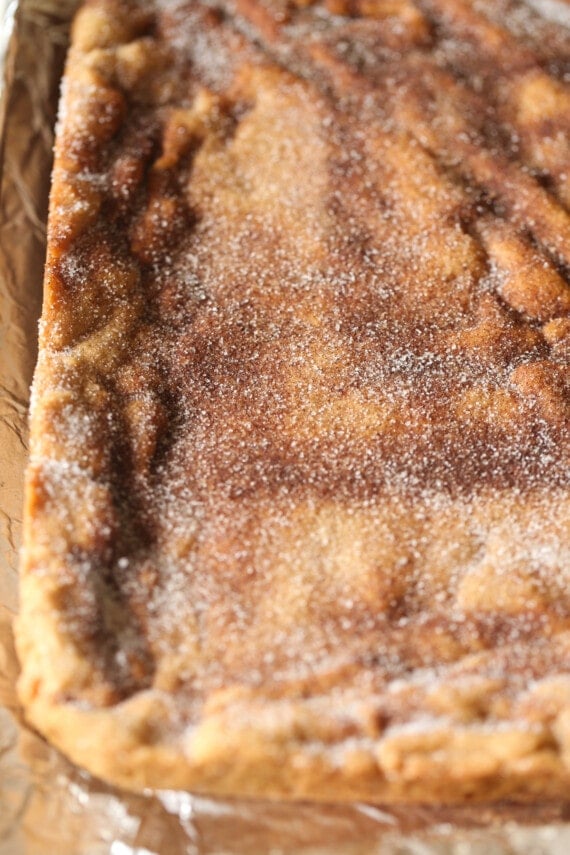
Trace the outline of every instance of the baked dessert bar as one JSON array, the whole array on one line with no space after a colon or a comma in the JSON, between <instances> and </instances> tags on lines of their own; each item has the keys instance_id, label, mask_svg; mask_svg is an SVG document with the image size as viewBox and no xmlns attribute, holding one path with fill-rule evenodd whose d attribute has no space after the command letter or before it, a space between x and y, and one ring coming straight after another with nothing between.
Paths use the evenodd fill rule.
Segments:
<instances>
[{"instance_id":1,"label":"baked dessert bar","mask_svg":"<svg viewBox=\"0 0 570 855\"><path fill-rule=\"evenodd\" d=\"M19 690L28 720L68 755L96 775L130 788L158 787L267 797L445 803L506 798L531 801L567 796L570 779L569 401L570 269L570 33L566 3L511 0L192 0L87 0L77 14L64 81L55 157L39 360L33 390L18 642L22 668Z\"/></svg>"}]
</instances>

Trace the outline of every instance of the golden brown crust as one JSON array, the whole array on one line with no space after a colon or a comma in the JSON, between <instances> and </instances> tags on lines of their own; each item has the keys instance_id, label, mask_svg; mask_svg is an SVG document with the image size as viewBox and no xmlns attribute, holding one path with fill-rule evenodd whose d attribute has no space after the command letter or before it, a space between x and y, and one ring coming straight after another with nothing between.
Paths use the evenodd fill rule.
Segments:
<instances>
[{"instance_id":1,"label":"golden brown crust","mask_svg":"<svg viewBox=\"0 0 570 855\"><path fill-rule=\"evenodd\" d=\"M561 71L570 36L520 3L471 3L430 0L200 3L89 0L77 15L65 80L56 150L39 363L34 381L18 643L22 666L20 693L29 720L74 759L96 774L129 787L187 788L208 792L338 800L451 802L565 797L570 780L569 441L570 219L568 212L567 88Z\"/></svg>"}]
</instances>

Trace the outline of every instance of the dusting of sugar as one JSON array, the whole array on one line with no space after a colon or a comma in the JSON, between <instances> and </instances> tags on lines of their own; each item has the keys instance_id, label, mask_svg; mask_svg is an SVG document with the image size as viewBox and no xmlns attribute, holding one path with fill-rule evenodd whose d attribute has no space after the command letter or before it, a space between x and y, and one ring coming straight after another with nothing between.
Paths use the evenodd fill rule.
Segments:
<instances>
[{"instance_id":1,"label":"dusting of sugar","mask_svg":"<svg viewBox=\"0 0 570 855\"><path fill-rule=\"evenodd\" d=\"M516 74L508 64L479 68L467 85L463 73L476 61L451 20L428 50L404 20L390 29L331 15L318 6L292 12L271 40L232 7L162 1L157 36L169 39L175 59L156 82L162 122L180 108L180 135L194 136L171 167L146 143L131 153L141 185L117 197L111 174L129 126L105 162L88 164L79 180L103 198L99 220L64 254L56 272L83 312L81 332L61 356L70 361L57 393L89 401L83 410L73 402L59 405L57 429L72 460L43 463L48 501L81 487L86 529L54 540L52 550L65 553L81 581L100 571L106 578L105 595L134 616L112 657L118 675L146 667L145 681L181 695L181 717L199 717L201 698L232 685L285 697L364 697L403 733L438 729L442 714L419 703L453 678L457 691L471 692L469 656L479 656L481 674L521 691L560 667L560 658L531 643L537 633L553 637L569 624L568 403L556 371L565 369L535 323L500 294L505 275L480 236L490 221L506 222L550 264L552 243L539 216L532 223L526 202L508 207L509 187L464 166L474 149L529 171L515 131L506 137L495 89L478 113L488 75ZM92 601L79 602L74 624L94 619ZM68 207L69 220L90 208L87 195ZM197 92L215 95L204 119ZM110 460L98 458L95 444L104 435ZM166 104L159 91L180 91L177 104ZM548 19L555 4L530 4ZM149 228L151 251L139 234Z\"/></svg>"}]
</instances>

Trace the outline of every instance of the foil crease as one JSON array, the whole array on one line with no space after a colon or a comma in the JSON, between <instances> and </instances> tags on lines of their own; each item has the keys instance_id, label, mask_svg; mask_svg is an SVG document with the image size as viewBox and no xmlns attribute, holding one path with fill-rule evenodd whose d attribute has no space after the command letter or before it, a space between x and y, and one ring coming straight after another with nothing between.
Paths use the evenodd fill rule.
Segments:
<instances>
[{"instance_id":1,"label":"foil crease","mask_svg":"<svg viewBox=\"0 0 570 855\"><path fill-rule=\"evenodd\" d=\"M214 799L178 792L127 794L95 780L72 765L22 722L14 689L18 671L11 626L17 609L17 567L21 530L22 486L26 455L26 426L29 388L36 357L37 322L41 307L41 291L50 167L60 77L75 0L0 0L0 855L163 855L328 855L360 855L366 853L390 855L566 855L570 850L570 806L554 805L517 808L508 805L434 810L418 807L389 809L359 804L340 806Z\"/></svg>"}]
</instances>

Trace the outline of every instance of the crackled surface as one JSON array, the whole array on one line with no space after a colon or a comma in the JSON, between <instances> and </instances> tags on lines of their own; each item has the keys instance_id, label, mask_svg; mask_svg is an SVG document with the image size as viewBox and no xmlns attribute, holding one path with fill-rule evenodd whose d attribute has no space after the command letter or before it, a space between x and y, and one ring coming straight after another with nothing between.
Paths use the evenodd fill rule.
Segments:
<instances>
[{"instance_id":1,"label":"crackled surface","mask_svg":"<svg viewBox=\"0 0 570 855\"><path fill-rule=\"evenodd\" d=\"M20 643L23 666L21 693L33 721L77 760L121 783L327 798L448 800L565 792L570 745L569 468L570 219L568 211L570 37L563 4L390 0L171 2L145 3L91 0L79 12L66 78L56 152L40 358L34 388ZM86 748L85 728L109 738L109 752ZM112 753L119 744L132 752L120 760Z\"/></svg>"}]
</instances>

